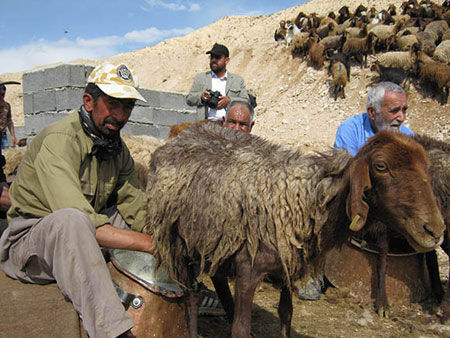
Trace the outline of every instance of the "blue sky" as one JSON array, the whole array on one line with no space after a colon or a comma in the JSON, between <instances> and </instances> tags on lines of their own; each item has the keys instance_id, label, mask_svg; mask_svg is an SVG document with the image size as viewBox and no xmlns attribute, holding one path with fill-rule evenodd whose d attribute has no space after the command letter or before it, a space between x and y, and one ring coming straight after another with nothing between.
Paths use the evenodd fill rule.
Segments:
<instances>
[{"instance_id":1,"label":"blue sky","mask_svg":"<svg viewBox=\"0 0 450 338\"><path fill-rule=\"evenodd\" d=\"M267 15L306 2L305 0L290 1L255 0L226 0L220 1L194 0L190 1L172 0L0 0L0 73L24 71L39 65L57 62L67 62L78 58L91 59L103 58L153 45L171 37L185 35L199 28L207 25L227 15Z\"/></svg>"}]
</instances>

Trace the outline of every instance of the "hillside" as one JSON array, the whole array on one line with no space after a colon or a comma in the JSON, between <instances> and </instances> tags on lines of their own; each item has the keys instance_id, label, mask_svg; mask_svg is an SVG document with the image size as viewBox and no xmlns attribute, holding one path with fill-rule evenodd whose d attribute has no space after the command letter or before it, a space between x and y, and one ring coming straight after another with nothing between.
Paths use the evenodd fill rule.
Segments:
<instances>
[{"instance_id":1,"label":"hillside","mask_svg":"<svg viewBox=\"0 0 450 338\"><path fill-rule=\"evenodd\" d=\"M206 53L216 41L229 46L231 59L228 69L243 76L250 92L257 96L256 121L253 133L284 144L314 149L322 148L332 144L337 126L346 118L356 113L364 111L368 85L373 74L368 68L360 70L358 66L352 66L352 78L346 89L346 99L339 98L336 102L330 95L329 77L324 69L316 71L297 58L293 59L286 47L277 44L273 39L273 33L280 19L293 19L301 11L308 13L314 12L324 16L331 10L336 11L344 5L348 5L352 11L361 3L367 6L374 6L378 9L387 8L388 4L393 3L398 7L402 1L398 0L393 1L351 0L342 1L322 0L315 0L266 16L233 16L225 17L186 36L169 39L154 46L114 56L105 60L113 62L124 62L134 68L140 77L141 87L159 90L187 93L196 73L210 69ZM431 135L440 139L448 140L450 136L450 111L449 104L442 106L434 99L422 97L412 85L409 94L409 108L406 124L417 132ZM6 97L13 105L14 119L18 125L23 124L21 92L20 86L10 86ZM0 74L2 80L21 80L22 73ZM102 61L82 60L75 60L76 63L96 64Z\"/></svg>"}]
</instances>

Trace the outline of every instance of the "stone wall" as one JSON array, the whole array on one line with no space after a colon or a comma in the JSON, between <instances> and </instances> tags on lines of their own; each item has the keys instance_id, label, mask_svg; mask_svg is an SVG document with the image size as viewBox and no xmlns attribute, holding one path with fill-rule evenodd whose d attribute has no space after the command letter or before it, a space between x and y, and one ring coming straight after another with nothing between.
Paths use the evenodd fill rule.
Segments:
<instances>
[{"instance_id":1,"label":"stone wall","mask_svg":"<svg viewBox=\"0 0 450 338\"><path fill-rule=\"evenodd\" d=\"M79 64L66 64L23 74L23 100L25 120L25 125L16 127L16 135L17 139L25 137L30 138L37 134L44 127L68 115L71 110L80 108L82 101L82 97L87 78L94 67ZM177 93L155 91L148 89L139 89L140 93L144 96L147 103L138 100L127 124L123 129L123 134L134 135L148 135L159 138L166 139L171 125L186 122L192 122L203 118L203 116L198 116L195 107L188 106L185 102L185 95Z\"/></svg>"}]
</instances>

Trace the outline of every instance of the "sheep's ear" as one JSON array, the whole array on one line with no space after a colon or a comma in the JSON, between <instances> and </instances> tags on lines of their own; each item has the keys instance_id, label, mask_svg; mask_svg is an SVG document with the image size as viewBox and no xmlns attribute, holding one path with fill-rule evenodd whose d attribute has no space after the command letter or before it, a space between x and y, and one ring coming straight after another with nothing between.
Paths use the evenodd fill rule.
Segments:
<instances>
[{"instance_id":1,"label":"sheep's ear","mask_svg":"<svg viewBox=\"0 0 450 338\"><path fill-rule=\"evenodd\" d=\"M363 159L357 159L350 165L350 188L346 203L346 209L347 215L351 221L350 230L355 231L359 231L365 224L370 206L364 201L364 193L371 188L369 169L367 161Z\"/></svg>"}]
</instances>

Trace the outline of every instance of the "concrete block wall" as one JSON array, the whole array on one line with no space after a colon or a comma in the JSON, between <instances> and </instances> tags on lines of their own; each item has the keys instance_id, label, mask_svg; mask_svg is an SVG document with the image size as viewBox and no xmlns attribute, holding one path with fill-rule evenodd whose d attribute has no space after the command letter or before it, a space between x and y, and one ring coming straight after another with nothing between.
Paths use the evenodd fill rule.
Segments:
<instances>
[{"instance_id":1,"label":"concrete block wall","mask_svg":"<svg viewBox=\"0 0 450 338\"><path fill-rule=\"evenodd\" d=\"M23 100L25 119L25 125L16 127L16 135L17 139L24 137L33 137L44 127L66 116L71 110L80 108L82 102L82 98L87 78L94 67L80 64L74 65L65 64L54 67L23 74ZM123 130L123 134L134 135L148 135L159 138L166 139L171 125L186 122L193 122L204 117L197 114L196 109L186 104L184 94L157 91L148 89L139 89L140 93L147 99L147 104L138 100L129 121Z\"/></svg>"}]
</instances>

